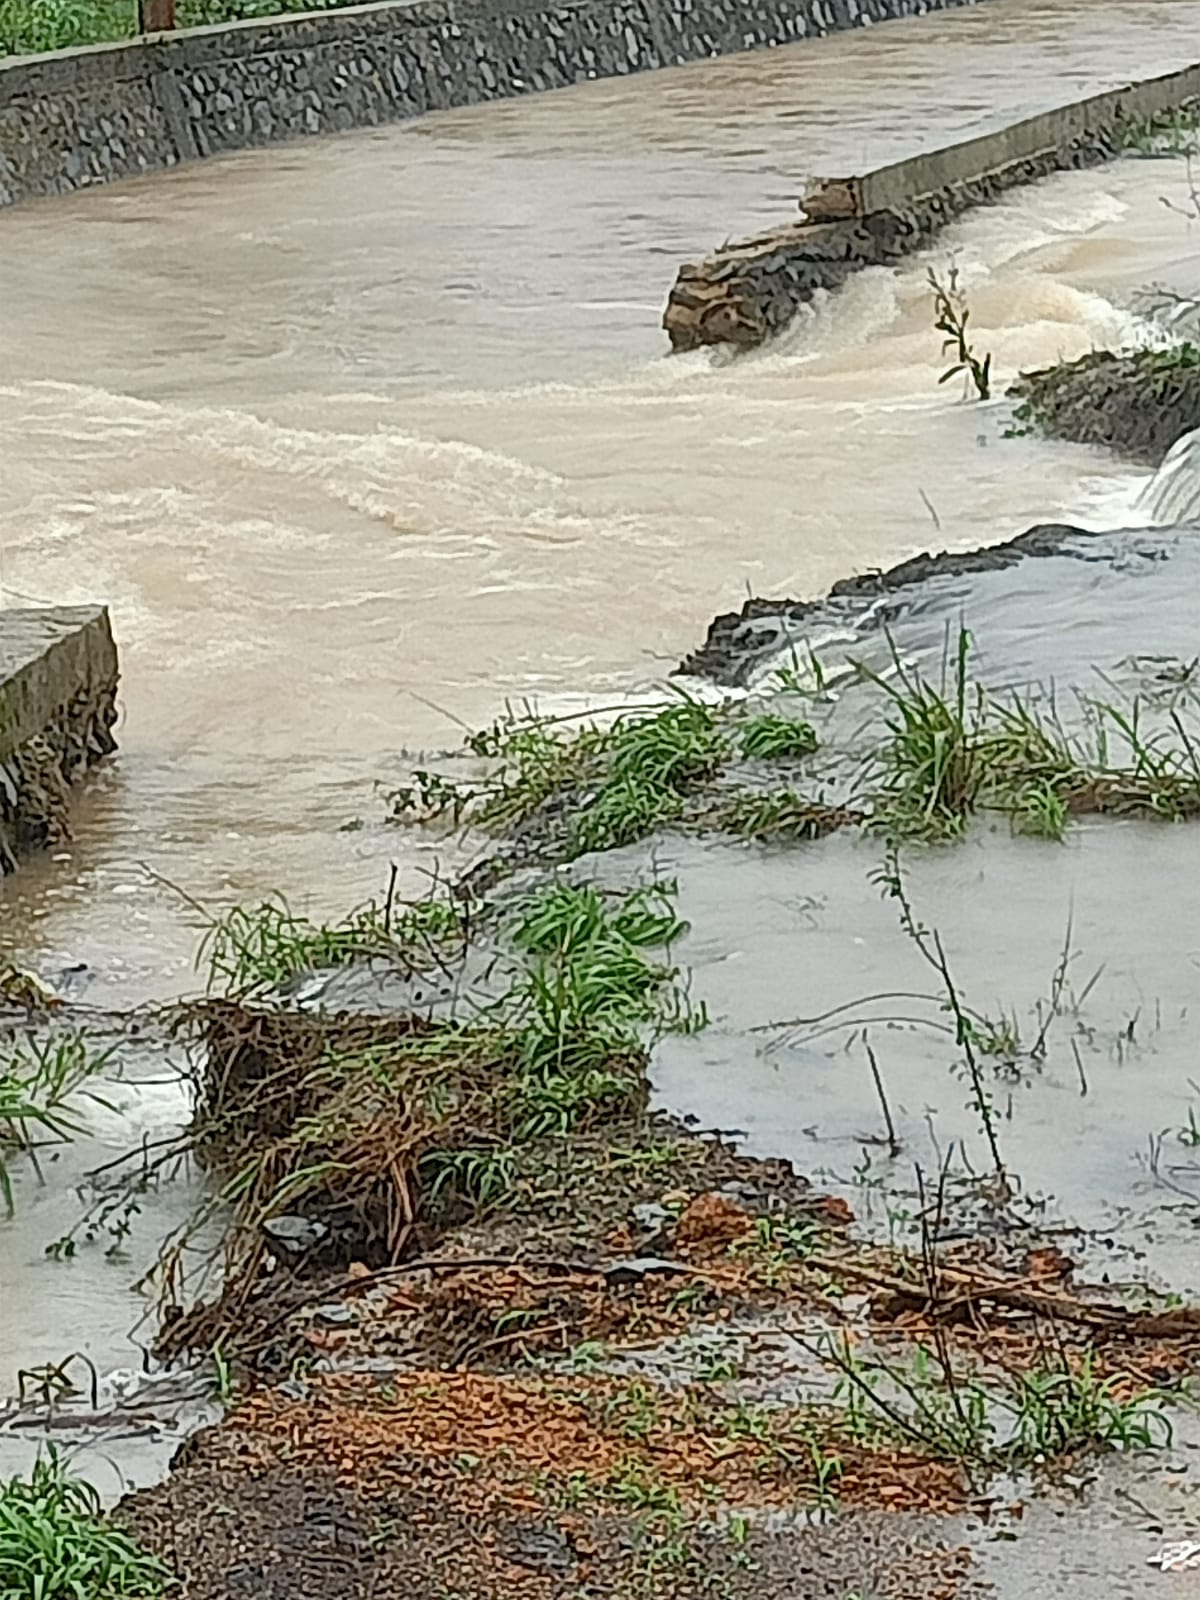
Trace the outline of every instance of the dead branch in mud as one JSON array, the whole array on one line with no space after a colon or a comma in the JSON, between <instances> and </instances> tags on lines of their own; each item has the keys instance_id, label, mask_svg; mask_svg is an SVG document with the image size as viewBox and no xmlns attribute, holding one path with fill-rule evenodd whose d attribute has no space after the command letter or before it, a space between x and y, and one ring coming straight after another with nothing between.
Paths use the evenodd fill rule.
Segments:
<instances>
[{"instance_id":1,"label":"dead branch in mud","mask_svg":"<svg viewBox=\"0 0 1200 1600\"><path fill-rule=\"evenodd\" d=\"M809 1256L808 1264L833 1276L840 1276L892 1295L903 1309L920 1310L939 1321L958 1320L972 1307L987 1302L1038 1317L1073 1323L1126 1337L1175 1338L1200 1336L1200 1305L1153 1313L1136 1313L1121 1305L1091 1303L1066 1294L1036 1289L1026 1281L1009 1280L939 1262L936 1284L921 1286L879 1269L876 1265L837 1257Z\"/></svg>"}]
</instances>

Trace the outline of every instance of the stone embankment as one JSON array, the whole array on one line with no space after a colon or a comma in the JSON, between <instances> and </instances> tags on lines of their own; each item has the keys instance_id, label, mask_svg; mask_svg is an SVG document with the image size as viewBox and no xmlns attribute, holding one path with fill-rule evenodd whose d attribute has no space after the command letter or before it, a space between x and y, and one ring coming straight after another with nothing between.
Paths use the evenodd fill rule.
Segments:
<instances>
[{"instance_id":1,"label":"stone embankment","mask_svg":"<svg viewBox=\"0 0 1200 1600\"><path fill-rule=\"evenodd\" d=\"M1200 101L1200 65L1045 112L997 132L861 176L823 180L802 201L803 218L757 237L725 247L701 261L681 267L664 315L664 326L676 352L719 343L751 349L783 329L817 292L835 290L864 266L888 266L926 245L943 226L974 206L994 200L1001 192L1059 171L1089 166L1112 158L1124 148L1130 128Z\"/></svg>"},{"instance_id":2,"label":"stone embankment","mask_svg":"<svg viewBox=\"0 0 1200 1600\"><path fill-rule=\"evenodd\" d=\"M103 183L201 158L310 135L373 126L443 108L456 107L738 52L782 45L847 29L974 3L980 0L575 0L554 5L525 0L389 0L334 12L192 30L117 45L0 62L0 205Z\"/></svg>"},{"instance_id":3,"label":"stone embankment","mask_svg":"<svg viewBox=\"0 0 1200 1600\"><path fill-rule=\"evenodd\" d=\"M13 871L24 853L66 837L70 785L116 746L112 735L119 664L106 609L98 607L0 611L0 875Z\"/></svg>"}]
</instances>

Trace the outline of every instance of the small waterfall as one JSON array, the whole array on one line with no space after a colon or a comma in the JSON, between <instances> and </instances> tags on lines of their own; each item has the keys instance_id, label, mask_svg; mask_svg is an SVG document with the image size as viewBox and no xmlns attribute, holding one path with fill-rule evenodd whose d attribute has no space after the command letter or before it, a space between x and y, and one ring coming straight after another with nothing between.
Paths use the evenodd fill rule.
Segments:
<instances>
[{"instance_id":1,"label":"small waterfall","mask_svg":"<svg viewBox=\"0 0 1200 1600\"><path fill-rule=\"evenodd\" d=\"M1200 429L1195 429L1181 436L1172 447L1153 478L1141 492L1137 504L1150 523L1161 526L1169 526L1184 522L1200 521Z\"/></svg>"}]
</instances>

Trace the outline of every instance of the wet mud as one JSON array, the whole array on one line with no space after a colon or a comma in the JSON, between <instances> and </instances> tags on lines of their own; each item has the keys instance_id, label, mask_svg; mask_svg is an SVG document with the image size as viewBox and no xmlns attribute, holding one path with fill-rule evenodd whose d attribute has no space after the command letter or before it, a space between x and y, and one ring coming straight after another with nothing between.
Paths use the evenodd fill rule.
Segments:
<instances>
[{"instance_id":1,"label":"wet mud","mask_svg":"<svg viewBox=\"0 0 1200 1600\"><path fill-rule=\"evenodd\" d=\"M300 1587L342 1600L410 1593L424 1600L519 1593L534 1596L651 1593L628 1531L596 1528L579 1515L567 1529L537 1509L481 1507L467 1494L455 1494L401 1458L394 1463L398 1479L369 1493L349 1489L326 1467L279 1465L267 1447L252 1465L227 1434L198 1439L164 1491L127 1503L121 1516L146 1543L164 1552L196 1600L222 1600L239 1593L286 1600ZM712 1533L697 1542L693 1572L664 1579L660 1592L680 1595L757 1593L800 1600L837 1600L854 1591L900 1600L919 1594L938 1600L984 1592L961 1581L970 1555L915 1518L859 1514L833 1529L814 1525L792 1533L754 1530L738 1552Z\"/></svg>"}]
</instances>

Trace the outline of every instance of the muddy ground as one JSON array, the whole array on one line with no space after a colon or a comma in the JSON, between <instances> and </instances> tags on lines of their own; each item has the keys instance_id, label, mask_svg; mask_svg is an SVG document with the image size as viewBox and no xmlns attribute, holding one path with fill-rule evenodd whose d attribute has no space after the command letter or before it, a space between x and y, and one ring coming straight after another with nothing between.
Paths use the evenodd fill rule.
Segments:
<instances>
[{"instance_id":1,"label":"muddy ground","mask_svg":"<svg viewBox=\"0 0 1200 1600\"><path fill-rule=\"evenodd\" d=\"M1200 1318L1163 1308L1136 1322L1104 1292L1074 1290L1070 1257L1026 1228L1013 1240L947 1248L941 1284L921 1286L916 1260L854 1239L846 1203L813 1191L784 1164L753 1162L658 1119L576 1153L561 1196L443 1238L435 1262L271 1284L244 1324L243 1384L227 1420L186 1444L167 1483L127 1501L120 1515L178 1574L188 1600L287 1595L300 1584L332 1596L699 1595L951 1597L983 1593L969 1545L1007 1512L987 1476L930 1437L849 1429L814 1351L827 1338L887 1350L889 1362L934 1338L954 1347L950 1359L998 1371L1036 1361L1044 1340L1100 1365L1122 1393L1175 1384L1200 1353ZM270 1345L246 1338L250 1322L271 1332Z\"/></svg>"},{"instance_id":2,"label":"muddy ground","mask_svg":"<svg viewBox=\"0 0 1200 1600\"><path fill-rule=\"evenodd\" d=\"M845 1200L812 1187L785 1162L740 1157L728 1142L654 1115L561 1145L549 1141L524 1192L486 1218L444 1231L431 1252L384 1269L287 1266L268 1274L222 1338L239 1380L227 1420L186 1443L167 1482L129 1499L118 1514L178 1573L186 1600L286 1596L300 1584L332 1596L614 1596L965 1597L987 1593L976 1552L1019 1520L1027 1497L1058 1490L1009 1473L941 1433L943 1399L919 1399L906 1425L905 1377L930 1360L1004 1382L1028 1368L1094 1369L1114 1398L1175 1395L1200 1357L1200 1315L1160 1298L1083 1285L1057 1231L1009 1215L986 1185L932 1199L927 1242L938 1258L872 1241ZM1099 1460L1095 1438L1062 1436L1052 1475L1090 1481ZM864 1409L848 1408L844 1367L862 1375ZM981 1208L997 1227L957 1226Z\"/></svg>"}]
</instances>

